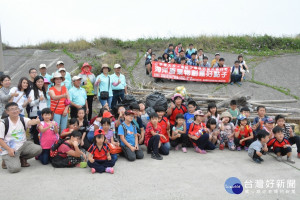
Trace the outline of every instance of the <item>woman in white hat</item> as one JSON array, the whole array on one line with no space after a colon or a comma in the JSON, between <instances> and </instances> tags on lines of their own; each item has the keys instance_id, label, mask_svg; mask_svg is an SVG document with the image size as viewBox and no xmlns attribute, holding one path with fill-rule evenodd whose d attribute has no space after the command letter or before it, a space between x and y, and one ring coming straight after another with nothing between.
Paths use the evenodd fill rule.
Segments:
<instances>
[{"instance_id":1,"label":"woman in white hat","mask_svg":"<svg viewBox=\"0 0 300 200\"><path fill-rule=\"evenodd\" d=\"M102 107L106 104L108 104L109 108L111 108L112 98L113 98L112 87L112 81L109 74L108 74L111 70L111 68L107 65L109 64L104 64L102 65L101 74L97 76L95 84L95 92L97 95L102 106Z\"/></svg>"},{"instance_id":2,"label":"woman in white hat","mask_svg":"<svg viewBox=\"0 0 300 200\"><path fill-rule=\"evenodd\" d=\"M54 115L53 120L59 124L60 130L62 130L66 129L67 125L68 116L68 112L70 101L70 100L67 88L64 86L62 86L62 83L65 79L60 73L56 72L51 80L51 81L54 85L49 90L49 94L51 99L51 103L50 108Z\"/></svg>"}]
</instances>

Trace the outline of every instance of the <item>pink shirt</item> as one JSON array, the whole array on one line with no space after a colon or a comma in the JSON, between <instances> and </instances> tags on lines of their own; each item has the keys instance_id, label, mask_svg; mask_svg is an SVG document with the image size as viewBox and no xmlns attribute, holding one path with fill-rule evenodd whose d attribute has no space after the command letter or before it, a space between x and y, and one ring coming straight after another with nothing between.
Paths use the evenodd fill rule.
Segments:
<instances>
[{"instance_id":1,"label":"pink shirt","mask_svg":"<svg viewBox=\"0 0 300 200\"><path fill-rule=\"evenodd\" d=\"M52 130L50 129L49 129L44 132L45 133L40 133L40 145L42 148L43 149L50 149L55 142L59 139L59 135ZM48 127L49 125L43 121L42 121L40 125L41 126L44 128ZM56 125L58 124L55 121Z\"/></svg>"}]
</instances>

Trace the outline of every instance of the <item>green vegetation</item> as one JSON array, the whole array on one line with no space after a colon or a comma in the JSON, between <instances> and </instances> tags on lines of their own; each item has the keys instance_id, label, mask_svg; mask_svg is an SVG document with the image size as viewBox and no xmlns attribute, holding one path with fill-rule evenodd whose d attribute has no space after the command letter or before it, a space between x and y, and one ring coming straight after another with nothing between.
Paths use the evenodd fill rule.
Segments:
<instances>
[{"instance_id":1,"label":"green vegetation","mask_svg":"<svg viewBox=\"0 0 300 200\"><path fill-rule=\"evenodd\" d=\"M35 45L21 46L23 48L54 49L66 49L69 51L78 51L90 48L97 48L112 54L117 54L122 49L130 49L138 51L144 51L148 48L152 48L155 50L165 49L169 43L173 43L175 45L180 42L183 43L183 47L187 47L189 43L193 43L196 48L203 48L207 52L212 51L228 51L236 53L242 53L246 55L256 55L260 56L275 55L285 53L300 52L300 37L291 38L293 37L273 37L268 35L260 36L251 36L247 35L241 36L204 36L192 37L187 37L155 38L142 38L135 40L128 40L124 41L119 39L105 38L97 38L89 42L83 39L79 39L74 41L72 40L68 42L53 42L49 41Z\"/></svg>"}]
</instances>

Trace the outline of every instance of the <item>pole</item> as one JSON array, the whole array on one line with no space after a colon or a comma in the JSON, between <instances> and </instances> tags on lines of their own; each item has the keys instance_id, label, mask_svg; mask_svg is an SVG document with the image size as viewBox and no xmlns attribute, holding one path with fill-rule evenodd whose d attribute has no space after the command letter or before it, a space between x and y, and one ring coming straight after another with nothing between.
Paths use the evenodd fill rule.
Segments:
<instances>
[{"instance_id":1,"label":"pole","mask_svg":"<svg viewBox=\"0 0 300 200\"><path fill-rule=\"evenodd\" d=\"M4 64L3 49L2 45L1 30L1 24L0 26L0 76L4 75L3 74L4 68Z\"/></svg>"}]
</instances>

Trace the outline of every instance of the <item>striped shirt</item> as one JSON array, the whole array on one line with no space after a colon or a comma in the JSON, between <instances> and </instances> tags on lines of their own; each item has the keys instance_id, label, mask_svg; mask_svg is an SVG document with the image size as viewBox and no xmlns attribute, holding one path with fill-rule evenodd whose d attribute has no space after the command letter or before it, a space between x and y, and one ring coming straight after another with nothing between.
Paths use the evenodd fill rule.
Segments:
<instances>
[{"instance_id":1,"label":"striped shirt","mask_svg":"<svg viewBox=\"0 0 300 200\"><path fill-rule=\"evenodd\" d=\"M53 100L51 97L51 104L50 108L52 112L53 111L56 114L62 115L64 111L65 107L66 107L64 102L66 98L62 98L58 100ZM61 91L59 91L54 87L52 87L48 90L51 91L51 90L55 93L55 97L56 96L62 95L67 93L67 88L64 86L62 86L61 89Z\"/></svg>"},{"instance_id":2,"label":"striped shirt","mask_svg":"<svg viewBox=\"0 0 300 200\"><path fill-rule=\"evenodd\" d=\"M284 126L284 128L282 128L282 132L283 132L285 138L289 139L290 137L290 132L291 126L289 124L285 123Z\"/></svg>"}]
</instances>

